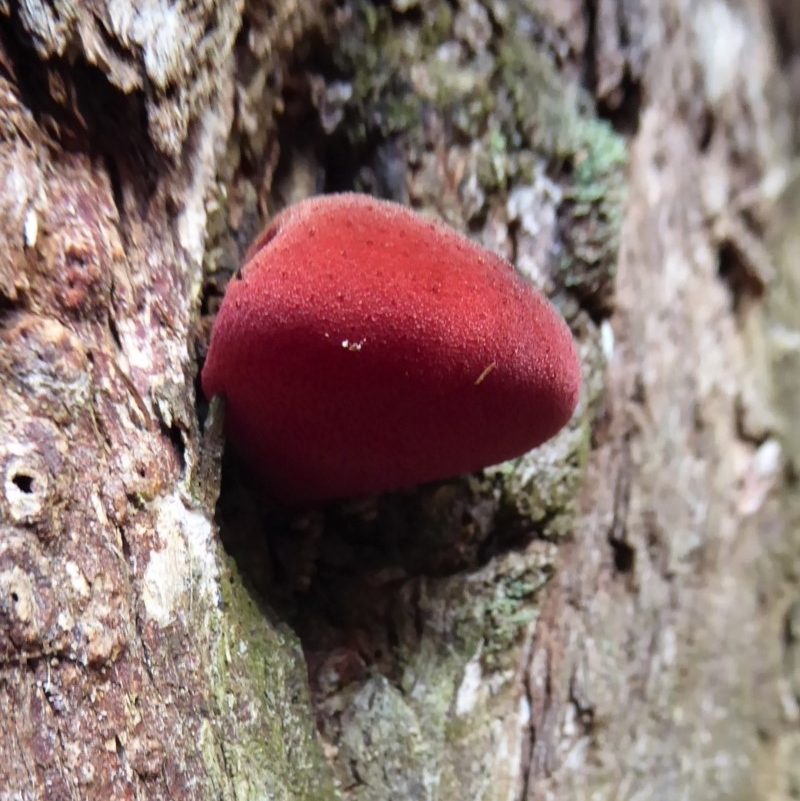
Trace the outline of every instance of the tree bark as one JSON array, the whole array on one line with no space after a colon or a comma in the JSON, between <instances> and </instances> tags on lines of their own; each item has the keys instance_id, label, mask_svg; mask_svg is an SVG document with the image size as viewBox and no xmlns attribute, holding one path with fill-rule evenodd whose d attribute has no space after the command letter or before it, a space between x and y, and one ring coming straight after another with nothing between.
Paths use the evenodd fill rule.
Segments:
<instances>
[{"instance_id":1,"label":"tree bark","mask_svg":"<svg viewBox=\"0 0 800 801\"><path fill-rule=\"evenodd\" d=\"M800 786L800 504L796 501L800 357L799 192L792 177L797 135L797 16L789 2L749 0L416 2L253 2L40 4L0 1L0 689L0 800L80 798L372 799L793 798ZM518 461L433 486L289 514L270 508L233 454L221 455L223 407L196 397L196 377L221 292L259 225L282 205L315 192L354 188L393 198L437 215L509 258L552 297L576 333L584 367L584 389L576 417L556 439Z\"/></svg>"},{"instance_id":2,"label":"tree bark","mask_svg":"<svg viewBox=\"0 0 800 801\"><path fill-rule=\"evenodd\" d=\"M2 422L3 526L0 541L0 718L0 796L4 798L324 798L332 795L309 712L305 678L296 638L267 623L242 587L218 542L213 525L214 486L198 472L200 440L194 407L192 333L198 314L208 207L234 114L234 43L243 23L241 4L209 2L188 7L126 3L4 4L2 22L2 201ZM316 10L283 7L250 26L251 37L261 36L262 70L267 71L292 49L294 37L310 26Z\"/></svg>"}]
</instances>

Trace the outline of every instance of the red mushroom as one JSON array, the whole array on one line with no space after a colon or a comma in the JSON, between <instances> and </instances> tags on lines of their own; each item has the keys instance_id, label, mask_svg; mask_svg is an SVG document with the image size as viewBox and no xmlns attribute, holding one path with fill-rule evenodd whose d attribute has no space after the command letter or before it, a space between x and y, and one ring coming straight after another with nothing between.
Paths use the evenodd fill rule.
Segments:
<instances>
[{"instance_id":1,"label":"red mushroom","mask_svg":"<svg viewBox=\"0 0 800 801\"><path fill-rule=\"evenodd\" d=\"M572 416L580 388L580 364L568 327L544 296L523 280L507 262L454 231L395 204L354 194L317 197L298 203L278 215L250 248L242 270L230 283L215 322L201 383L206 397L226 396L226 435L232 447L256 470L274 501L289 505L395 489L464 473L520 455L553 436Z\"/></svg>"}]
</instances>

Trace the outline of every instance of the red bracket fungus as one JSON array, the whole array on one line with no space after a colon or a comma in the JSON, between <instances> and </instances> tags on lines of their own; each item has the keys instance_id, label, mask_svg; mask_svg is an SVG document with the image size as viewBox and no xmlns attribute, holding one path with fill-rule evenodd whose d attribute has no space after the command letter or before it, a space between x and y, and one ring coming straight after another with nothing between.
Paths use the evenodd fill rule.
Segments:
<instances>
[{"instance_id":1,"label":"red bracket fungus","mask_svg":"<svg viewBox=\"0 0 800 801\"><path fill-rule=\"evenodd\" d=\"M454 476L515 457L549 439L570 420L580 391L580 365L569 328L544 296L521 278L507 262L454 231L395 204L351 193L308 199L281 212L250 247L242 271L231 280L215 323L201 382L206 397L226 396L226 435L232 447L254 468L275 502L288 505L368 494Z\"/></svg>"}]
</instances>

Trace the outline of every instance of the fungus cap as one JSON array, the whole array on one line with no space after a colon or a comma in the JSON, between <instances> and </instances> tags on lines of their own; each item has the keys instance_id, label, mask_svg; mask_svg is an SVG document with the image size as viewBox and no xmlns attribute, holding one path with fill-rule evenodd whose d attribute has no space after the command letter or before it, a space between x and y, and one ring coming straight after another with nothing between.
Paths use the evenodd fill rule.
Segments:
<instances>
[{"instance_id":1,"label":"fungus cap","mask_svg":"<svg viewBox=\"0 0 800 801\"><path fill-rule=\"evenodd\" d=\"M217 316L201 381L205 396L226 396L226 432L229 443L257 472L273 500L286 505L367 494L449 477L518 456L553 436L572 416L580 391L580 365L569 328L545 297L520 277L507 262L445 226L426 219L396 204L353 193L307 199L281 212L250 247L242 271L230 281Z\"/></svg>"}]
</instances>

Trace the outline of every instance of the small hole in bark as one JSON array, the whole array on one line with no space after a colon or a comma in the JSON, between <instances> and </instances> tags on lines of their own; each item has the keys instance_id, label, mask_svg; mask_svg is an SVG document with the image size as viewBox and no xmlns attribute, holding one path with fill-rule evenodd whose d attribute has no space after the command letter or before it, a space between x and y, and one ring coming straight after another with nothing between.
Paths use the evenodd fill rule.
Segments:
<instances>
[{"instance_id":1,"label":"small hole in bark","mask_svg":"<svg viewBox=\"0 0 800 801\"><path fill-rule=\"evenodd\" d=\"M22 492L26 494L31 494L33 491L33 478L34 477L22 474L18 474L13 477L13 482L20 490Z\"/></svg>"},{"instance_id":2,"label":"small hole in bark","mask_svg":"<svg viewBox=\"0 0 800 801\"><path fill-rule=\"evenodd\" d=\"M0 291L0 317L11 311L16 307L21 305L20 299L13 299L4 292Z\"/></svg>"},{"instance_id":3,"label":"small hole in bark","mask_svg":"<svg viewBox=\"0 0 800 801\"><path fill-rule=\"evenodd\" d=\"M713 114L707 109L702 115L699 121L698 144L700 152L706 152L710 145L714 134L715 124L715 119Z\"/></svg>"},{"instance_id":4,"label":"small hole in bark","mask_svg":"<svg viewBox=\"0 0 800 801\"><path fill-rule=\"evenodd\" d=\"M718 251L718 275L728 286L731 298L731 307L734 312L740 311L742 302L746 295L759 297L763 292L763 286L749 267L740 249L731 242L721 242Z\"/></svg>"},{"instance_id":5,"label":"small hole in bark","mask_svg":"<svg viewBox=\"0 0 800 801\"><path fill-rule=\"evenodd\" d=\"M615 568L618 573L630 573L633 569L635 561L635 551L631 546L618 540L611 540L611 546L613 551Z\"/></svg>"},{"instance_id":6,"label":"small hole in bark","mask_svg":"<svg viewBox=\"0 0 800 801\"><path fill-rule=\"evenodd\" d=\"M640 83L626 75L611 99L598 98L598 113L601 118L607 120L618 134L633 136L638 132L641 118L642 96L642 88Z\"/></svg>"},{"instance_id":7,"label":"small hole in bark","mask_svg":"<svg viewBox=\"0 0 800 801\"><path fill-rule=\"evenodd\" d=\"M176 425L168 427L162 425L162 431L169 439L177 456L180 461L182 470L186 466L185 451L185 444L181 429Z\"/></svg>"},{"instance_id":8,"label":"small hole in bark","mask_svg":"<svg viewBox=\"0 0 800 801\"><path fill-rule=\"evenodd\" d=\"M109 330L116 347L119 351L123 351L121 336L115 319L112 312L108 317L108 324Z\"/></svg>"},{"instance_id":9,"label":"small hole in bark","mask_svg":"<svg viewBox=\"0 0 800 801\"><path fill-rule=\"evenodd\" d=\"M70 246L65 254L67 264L76 268L79 270L85 270L89 262L89 255L86 251L82 250L75 246Z\"/></svg>"}]
</instances>

